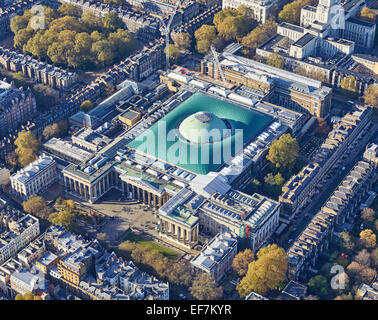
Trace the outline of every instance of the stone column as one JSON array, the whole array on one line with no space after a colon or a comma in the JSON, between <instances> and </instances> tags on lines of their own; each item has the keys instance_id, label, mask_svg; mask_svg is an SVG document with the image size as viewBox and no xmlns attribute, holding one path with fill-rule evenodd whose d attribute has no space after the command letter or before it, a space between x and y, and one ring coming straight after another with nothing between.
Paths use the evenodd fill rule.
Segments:
<instances>
[{"instance_id":1,"label":"stone column","mask_svg":"<svg viewBox=\"0 0 378 320\"><path fill-rule=\"evenodd\" d=\"M177 232L176 233L178 241L179 240L181 236L181 227L179 226L177 226Z\"/></svg>"},{"instance_id":2,"label":"stone column","mask_svg":"<svg viewBox=\"0 0 378 320\"><path fill-rule=\"evenodd\" d=\"M77 194L79 194L78 189L78 183L75 179L74 182L74 192Z\"/></svg>"},{"instance_id":3,"label":"stone column","mask_svg":"<svg viewBox=\"0 0 378 320\"><path fill-rule=\"evenodd\" d=\"M102 195L106 193L106 187L105 178L103 177L101 181L102 181L102 187L103 187L102 191Z\"/></svg>"},{"instance_id":4,"label":"stone column","mask_svg":"<svg viewBox=\"0 0 378 320\"><path fill-rule=\"evenodd\" d=\"M129 183L126 183L126 191L127 199L131 198L130 197L130 187Z\"/></svg>"},{"instance_id":5,"label":"stone column","mask_svg":"<svg viewBox=\"0 0 378 320\"><path fill-rule=\"evenodd\" d=\"M89 193L89 202L92 203L93 203L93 186L89 185L88 191Z\"/></svg>"},{"instance_id":6,"label":"stone column","mask_svg":"<svg viewBox=\"0 0 378 320\"><path fill-rule=\"evenodd\" d=\"M136 199L135 192L135 186L131 184L131 188L132 196L133 199Z\"/></svg>"},{"instance_id":7,"label":"stone column","mask_svg":"<svg viewBox=\"0 0 378 320\"><path fill-rule=\"evenodd\" d=\"M158 197L156 194L154 197L154 208L156 209L158 205Z\"/></svg>"}]
</instances>

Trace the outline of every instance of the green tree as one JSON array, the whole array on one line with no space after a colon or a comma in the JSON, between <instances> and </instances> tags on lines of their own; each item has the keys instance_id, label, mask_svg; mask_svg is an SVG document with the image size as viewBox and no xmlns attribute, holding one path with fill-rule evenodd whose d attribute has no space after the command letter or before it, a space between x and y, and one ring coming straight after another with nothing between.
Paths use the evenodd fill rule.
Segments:
<instances>
[{"instance_id":1,"label":"green tree","mask_svg":"<svg viewBox=\"0 0 378 320\"><path fill-rule=\"evenodd\" d=\"M299 25L300 21L301 10L304 6L309 5L311 6L316 4L319 1L315 0L296 0L294 1L289 3L285 5L281 11L279 12L278 17L280 22L286 22Z\"/></svg>"},{"instance_id":2,"label":"green tree","mask_svg":"<svg viewBox=\"0 0 378 320\"><path fill-rule=\"evenodd\" d=\"M52 223L57 225L61 225L65 227L69 230L72 230L74 220L75 216L70 210L66 209L61 211L52 213L49 217L48 220Z\"/></svg>"},{"instance_id":3,"label":"green tree","mask_svg":"<svg viewBox=\"0 0 378 320\"><path fill-rule=\"evenodd\" d=\"M43 137L44 135L45 140L48 140L53 137L58 137L60 133L60 131L59 127L57 123L55 123L48 126L46 126L43 132Z\"/></svg>"},{"instance_id":4,"label":"green tree","mask_svg":"<svg viewBox=\"0 0 378 320\"><path fill-rule=\"evenodd\" d=\"M104 26L102 19L98 17L93 13L91 11L87 11L83 13L81 17L81 20L89 29L94 30L101 30L105 27Z\"/></svg>"},{"instance_id":5,"label":"green tree","mask_svg":"<svg viewBox=\"0 0 378 320\"><path fill-rule=\"evenodd\" d=\"M265 185L264 186L267 192L276 196L277 196L281 193L282 187L285 182L285 180L279 171L276 175L271 174L273 173L268 173L264 178Z\"/></svg>"},{"instance_id":6,"label":"green tree","mask_svg":"<svg viewBox=\"0 0 378 320\"><path fill-rule=\"evenodd\" d=\"M308 283L308 285L311 291L316 294L320 295L324 295L328 294L329 287L327 278L322 275L318 275L311 278L310 279Z\"/></svg>"},{"instance_id":7,"label":"green tree","mask_svg":"<svg viewBox=\"0 0 378 320\"><path fill-rule=\"evenodd\" d=\"M244 276L243 277L247 274L248 269L248 265L253 261L254 261L254 252L247 248L247 249L238 253L233 260L232 267L236 273L240 276Z\"/></svg>"},{"instance_id":8,"label":"green tree","mask_svg":"<svg viewBox=\"0 0 378 320\"><path fill-rule=\"evenodd\" d=\"M374 84L370 84L372 85L369 85L365 92L363 97L366 104L370 105L376 108L378 108L378 85Z\"/></svg>"},{"instance_id":9,"label":"green tree","mask_svg":"<svg viewBox=\"0 0 378 320\"><path fill-rule=\"evenodd\" d=\"M368 86L364 93L363 97L365 104L372 106L374 109L374 116L377 120L378 118L378 85L376 84L372 84Z\"/></svg>"},{"instance_id":10,"label":"green tree","mask_svg":"<svg viewBox=\"0 0 378 320\"><path fill-rule=\"evenodd\" d=\"M33 301L39 300L43 300L41 296L35 295L31 292L27 292L23 295L21 294L17 294L15 298L15 300L35 300Z\"/></svg>"},{"instance_id":11,"label":"green tree","mask_svg":"<svg viewBox=\"0 0 378 320\"><path fill-rule=\"evenodd\" d=\"M29 21L29 20L32 16L30 10L26 10L23 15L17 15L11 19L10 27L12 32L15 34L19 31L27 28Z\"/></svg>"},{"instance_id":12,"label":"green tree","mask_svg":"<svg viewBox=\"0 0 378 320\"><path fill-rule=\"evenodd\" d=\"M58 9L58 13L62 16L66 16L81 17L82 13L82 11L80 7L67 3L62 3L64 4L60 5Z\"/></svg>"},{"instance_id":13,"label":"green tree","mask_svg":"<svg viewBox=\"0 0 378 320\"><path fill-rule=\"evenodd\" d=\"M196 47L197 51L202 54L206 54L210 51L210 47L217 37L217 32L215 27L210 25L204 25L195 31Z\"/></svg>"},{"instance_id":14,"label":"green tree","mask_svg":"<svg viewBox=\"0 0 378 320\"><path fill-rule=\"evenodd\" d=\"M192 39L190 34L185 32L179 32L181 33L173 34L172 33L172 38L176 47L181 51L184 52L188 52L191 47Z\"/></svg>"},{"instance_id":15,"label":"green tree","mask_svg":"<svg viewBox=\"0 0 378 320\"><path fill-rule=\"evenodd\" d=\"M23 209L26 212L34 215L40 218L46 218L48 215L48 207L45 201L41 196L33 195L26 201L22 203Z\"/></svg>"},{"instance_id":16,"label":"green tree","mask_svg":"<svg viewBox=\"0 0 378 320\"><path fill-rule=\"evenodd\" d=\"M97 63L100 66L105 66L110 64L114 61L115 55L115 53L112 47L110 42L107 40L101 40L94 43L93 43L91 51L94 56L96 57Z\"/></svg>"},{"instance_id":17,"label":"green tree","mask_svg":"<svg viewBox=\"0 0 378 320\"><path fill-rule=\"evenodd\" d=\"M277 28L277 24L273 19L269 19L264 23L258 26L247 34L247 35L242 38L241 43L241 44L247 48L244 51L248 50L247 54L251 56L252 55L254 55L256 48L276 34Z\"/></svg>"},{"instance_id":18,"label":"green tree","mask_svg":"<svg viewBox=\"0 0 378 320\"><path fill-rule=\"evenodd\" d=\"M104 3L110 3L120 5L124 4L127 2L124 0L104 0Z\"/></svg>"},{"instance_id":19,"label":"green tree","mask_svg":"<svg viewBox=\"0 0 378 320\"><path fill-rule=\"evenodd\" d=\"M299 149L298 145L297 140L288 133L283 135L277 140L274 141L271 145L268 152L267 159L278 169L283 172L287 170L291 170L295 162L298 155Z\"/></svg>"},{"instance_id":20,"label":"green tree","mask_svg":"<svg viewBox=\"0 0 378 320\"><path fill-rule=\"evenodd\" d=\"M110 12L102 19L89 12L81 13L77 7L64 3L59 7L60 17L49 8L45 8L46 29L36 31L30 26L31 16L27 10L21 18L15 18L13 25L15 32L14 44L16 48L22 49L24 53L29 53L37 58L51 62L60 66L77 68L82 69L88 69L96 67L103 67L112 64L117 59L122 59L129 55L135 48L136 43L133 36L129 32L124 29L124 24L115 11Z\"/></svg>"},{"instance_id":21,"label":"green tree","mask_svg":"<svg viewBox=\"0 0 378 320\"><path fill-rule=\"evenodd\" d=\"M355 242L353 238L350 233L344 231L339 234L339 236L342 242L342 246L348 250L350 250L350 251L354 250L355 244Z\"/></svg>"},{"instance_id":22,"label":"green tree","mask_svg":"<svg viewBox=\"0 0 378 320\"><path fill-rule=\"evenodd\" d=\"M15 33L14 40L14 47L18 49L23 49L23 47L34 34L34 31L32 30L26 29L22 29Z\"/></svg>"},{"instance_id":23,"label":"green tree","mask_svg":"<svg viewBox=\"0 0 378 320\"><path fill-rule=\"evenodd\" d=\"M169 46L169 57L170 63L174 64L178 63L180 56L180 51L175 45L171 44ZM163 50L166 51L166 49Z\"/></svg>"},{"instance_id":24,"label":"green tree","mask_svg":"<svg viewBox=\"0 0 378 320\"><path fill-rule=\"evenodd\" d=\"M122 29L126 26L124 26L124 22L122 20L115 11L111 11L104 16L102 20L103 22L104 28L111 31L115 31L118 29Z\"/></svg>"},{"instance_id":25,"label":"green tree","mask_svg":"<svg viewBox=\"0 0 378 320\"><path fill-rule=\"evenodd\" d=\"M88 31L87 30L86 26L82 23L76 18L71 16L65 16L53 20L50 24L48 28L48 32L54 34L58 34L63 31L68 30L73 31L77 33L84 32Z\"/></svg>"},{"instance_id":26,"label":"green tree","mask_svg":"<svg viewBox=\"0 0 378 320\"><path fill-rule=\"evenodd\" d=\"M288 266L287 256L284 249L279 247L275 243L259 250L257 254L257 259L249 264L248 271L245 277L238 283L237 288L240 296L244 297L252 291L254 291L264 296L269 291L274 289L280 282L285 280Z\"/></svg>"},{"instance_id":27,"label":"green tree","mask_svg":"<svg viewBox=\"0 0 378 320\"><path fill-rule=\"evenodd\" d=\"M215 300L220 299L223 295L223 288L220 286L218 286L214 279L206 273L200 273L194 278L192 285L189 290L193 297L194 297L198 300Z\"/></svg>"},{"instance_id":28,"label":"green tree","mask_svg":"<svg viewBox=\"0 0 378 320\"><path fill-rule=\"evenodd\" d=\"M135 48L136 47L136 43L134 38L131 33L125 30L119 29L116 32L109 34L108 41L110 42L111 46L112 47L116 58L124 58L124 57L129 55Z\"/></svg>"},{"instance_id":29,"label":"green tree","mask_svg":"<svg viewBox=\"0 0 378 320\"><path fill-rule=\"evenodd\" d=\"M299 1L294 1L285 5L278 15L279 21L284 22L286 22L294 24L299 24L300 20L300 12L302 7Z\"/></svg>"},{"instance_id":30,"label":"green tree","mask_svg":"<svg viewBox=\"0 0 378 320\"><path fill-rule=\"evenodd\" d=\"M270 54L266 61L267 64L274 67L283 69L282 68L284 67L284 60L281 56L277 55L279 54L275 52L271 54Z\"/></svg>"},{"instance_id":31,"label":"green tree","mask_svg":"<svg viewBox=\"0 0 378 320\"><path fill-rule=\"evenodd\" d=\"M18 158L18 162L23 168L31 162L35 160L37 156L37 152L40 148L40 143L30 131L22 130L18 135L18 136L14 143L16 147L15 153L17 154Z\"/></svg>"},{"instance_id":32,"label":"green tree","mask_svg":"<svg viewBox=\"0 0 378 320\"><path fill-rule=\"evenodd\" d=\"M72 54L67 62L74 68L85 68L90 67L93 62L93 58L91 52L93 41L91 37L88 33L83 32L75 34L74 45L73 49Z\"/></svg>"},{"instance_id":33,"label":"green tree","mask_svg":"<svg viewBox=\"0 0 378 320\"><path fill-rule=\"evenodd\" d=\"M233 9L225 9L215 14L213 22L220 36L227 40L239 40L247 34L256 24L252 17L253 17L253 13L248 7L242 6L235 10Z\"/></svg>"}]
</instances>

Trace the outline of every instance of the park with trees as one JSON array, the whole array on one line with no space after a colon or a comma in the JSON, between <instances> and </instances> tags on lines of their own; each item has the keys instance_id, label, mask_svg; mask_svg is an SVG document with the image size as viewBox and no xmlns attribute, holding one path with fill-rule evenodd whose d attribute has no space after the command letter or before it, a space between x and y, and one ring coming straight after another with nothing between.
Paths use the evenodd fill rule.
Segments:
<instances>
[{"instance_id":1,"label":"park with trees","mask_svg":"<svg viewBox=\"0 0 378 320\"><path fill-rule=\"evenodd\" d=\"M70 4L64 3L58 8L57 12L50 8L44 6L45 25L45 29L34 30L31 24L31 20L32 14L30 10L26 10L23 15L14 17L11 21L11 29L14 34L14 47L32 55L42 60L61 66L76 69L95 69L107 66L128 56L136 48L137 43L133 36L126 30L123 22L114 11L108 13L102 18L97 17L93 13L89 12L82 13L81 9Z\"/></svg>"},{"instance_id":2,"label":"park with trees","mask_svg":"<svg viewBox=\"0 0 378 320\"><path fill-rule=\"evenodd\" d=\"M204 299L209 300L220 299L223 295L223 288L217 284L213 278L206 273L198 273L188 264L181 264L177 263L177 253L162 247L151 241L144 239L140 236L133 234L127 236L125 241L120 244L117 249L117 254L129 260L132 260L140 269L152 274L161 280L168 281L173 291L187 292L193 297L197 299Z\"/></svg>"}]
</instances>

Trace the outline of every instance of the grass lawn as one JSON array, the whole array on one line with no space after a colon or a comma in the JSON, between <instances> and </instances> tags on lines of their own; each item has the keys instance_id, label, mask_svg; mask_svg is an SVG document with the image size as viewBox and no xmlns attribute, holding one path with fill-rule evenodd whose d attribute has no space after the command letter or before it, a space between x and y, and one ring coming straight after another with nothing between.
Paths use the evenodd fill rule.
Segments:
<instances>
[{"instance_id":1,"label":"grass lawn","mask_svg":"<svg viewBox=\"0 0 378 320\"><path fill-rule=\"evenodd\" d=\"M143 237L132 232L130 232L125 236L124 241L129 241L137 243L143 247L148 250L154 250L159 252L166 256L167 258L172 259L177 259L179 255L177 252L171 250L161 246L154 242L149 240L147 240Z\"/></svg>"}]
</instances>

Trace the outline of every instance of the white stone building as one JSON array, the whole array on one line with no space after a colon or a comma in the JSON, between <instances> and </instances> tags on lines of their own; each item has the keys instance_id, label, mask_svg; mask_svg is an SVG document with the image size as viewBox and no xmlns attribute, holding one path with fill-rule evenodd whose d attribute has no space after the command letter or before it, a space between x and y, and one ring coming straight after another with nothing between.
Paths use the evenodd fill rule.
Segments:
<instances>
[{"instance_id":1,"label":"white stone building","mask_svg":"<svg viewBox=\"0 0 378 320\"><path fill-rule=\"evenodd\" d=\"M10 258L15 256L19 250L23 248L40 234L39 223L38 219L28 214L23 217L17 221L11 221L8 225L9 231L2 233L0 237L0 264Z\"/></svg>"},{"instance_id":2,"label":"white stone building","mask_svg":"<svg viewBox=\"0 0 378 320\"><path fill-rule=\"evenodd\" d=\"M213 277L215 281L220 281L225 274L227 272L232 268L232 264L233 260L237 253L237 247L238 241L236 235L229 232L221 234L217 234L207 245L199 254L192 259L191 264L195 267L209 274Z\"/></svg>"},{"instance_id":3,"label":"white stone building","mask_svg":"<svg viewBox=\"0 0 378 320\"><path fill-rule=\"evenodd\" d=\"M277 0L222 0L222 9L235 9L241 6L245 6L249 8L253 11L255 20L261 23L265 23L269 18L276 8L279 1Z\"/></svg>"},{"instance_id":4,"label":"white stone building","mask_svg":"<svg viewBox=\"0 0 378 320\"><path fill-rule=\"evenodd\" d=\"M11 183L12 191L16 194L21 198L25 200L29 199L33 195L37 194L44 190L49 186L56 180L57 176L56 165L56 161L50 156L42 155L37 159L33 162L10 177Z\"/></svg>"},{"instance_id":5,"label":"white stone building","mask_svg":"<svg viewBox=\"0 0 378 320\"><path fill-rule=\"evenodd\" d=\"M373 49L376 29L376 24L354 17L366 6L365 0L354 0L346 1L342 3L338 0L320 0L318 6L304 6L301 11L300 26L284 22L279 25L275 36L260 46L256 51L257 55L267 57L274 51L286 58L294 58L300 61L315 59L321 61L332 59L338 54L350 55L356 52L365 52Z\"/></svg>"},{"instance_id":6,"label":"white stone building","mask_svg":"<svg viewBox=\"0 0 378 320\"><path fill-rule=\"evenodd\" d=\"M11 289L18 293L23 294L35 291L39 286L40 279L37 275L32 273L29 271L25 270L21 270L16 272L11 275L10 280Z\"/></svg>"}]
</instances>

